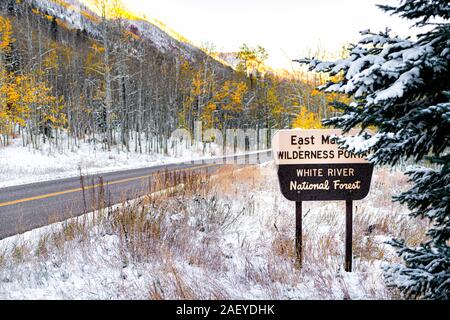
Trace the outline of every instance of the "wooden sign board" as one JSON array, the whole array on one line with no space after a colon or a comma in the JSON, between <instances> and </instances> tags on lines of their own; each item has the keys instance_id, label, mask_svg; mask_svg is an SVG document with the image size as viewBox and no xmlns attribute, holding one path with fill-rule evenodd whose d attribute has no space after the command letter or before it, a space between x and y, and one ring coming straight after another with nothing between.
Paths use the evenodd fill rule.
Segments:
<instances>
[{"instance_id":1,"label":"wooden sign board","mask_svg":"<svg viewBox=\"0 0 450 320\"><path fill-rule=\"evenodd\" d=\"M346 200L345 270L349 272L352 270L352 214L353 200L363 199L369 192L373 168L373 164L369 163L363 156L357 155L340 148L334 138L342 135L342 130L309 130L295 129L293 130L280 130L275 133L272 140L272 147L275 163L278 167L278 175L281 192L288 200L296 201L296 254L298 264L301 268L302 260L302 201L335 200ZM359 135L359 130L351 130L348 135Z\"/></svg>"},{"instance_id":2,"label":"wooden sign board","mask_svg":"<svg viewBox=\"0 0 450 320\"><path fill-rule=\"evenodd\" d=\"M342 135L342 131L337 129L325 130L310 130L295 129L291 130L280 130L275 133L272 140L272 146L275 163L278 167L278 174L281 192L288 200L297 201L342 200L359 200L364 198L369 192L373 168L373 164L369 163L363 156L353 154L343 149L339 148L333 137ZM349 135L357 135L360 131L352 130Z\"/></svg>"}]
</instances>

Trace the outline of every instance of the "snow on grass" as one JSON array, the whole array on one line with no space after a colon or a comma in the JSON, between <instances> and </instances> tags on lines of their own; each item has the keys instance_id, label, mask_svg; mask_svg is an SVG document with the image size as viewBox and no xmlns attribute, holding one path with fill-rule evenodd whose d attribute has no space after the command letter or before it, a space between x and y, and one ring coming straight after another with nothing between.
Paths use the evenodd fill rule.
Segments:
<instances>
[{"instance_id":1,"label":"snow on grass","mask_svg":"<svg viewBox=\"0 0 450 320\"><path fill-rule=\"evenodd\" d=\"M304 202L304 264L301 270L296 268L294 250L294 203L285 200L280 193L273 163L238 169L226 167L217 177L196 176L180 191L151 198L145 197L116 207L69 220L0 241L0 299L28 299L45 298L68 299L391 299L399 296L385 287L380 266L398 260L391 247L383 243L392 237L404 237L411 243L418 243L424 237L421 224L410 219L405 208L390 201L390 195L406 188L406 180L401 173L384 169L376 170L370 195L365 200L355 202L354 227L354 273L343 272L344 249L345 207L342 202Z\"/></svg>"},{"instance_id":2,"label":"snow on grass","mask_svg":"<svg viewBox=\"0 0 450 320\"><path fill-rule=\"evenodd\" d=\"M214 145L205 151L185 148L173 148L167 156L155 153L126 152L116 148L110 151L102 150L100 145L95 146L88 143L80 143L79 148L75 148L71 151L66 148L63 141L58 149L47 143L42 145L38 151L30 147L23 147L20 139L15 139L8 147L0 147L0 188L17 185L79 176L81 171L83 175L139 168L164 164L188 161L214 157L218 152Z\"/></svg>"},{"instance_id":3,"label":"snow on grass","mask_svg":"<svg viewBox=\"0 0 450 320\"><path fill-rule=\"evenodd\" d=\"M167 159L163 157L155 155L138 154L114 151L110 152L96 150L88 144L82 144L78 150L61 152L50 148L49 144L44 144L41 150L35 150L30 147L22 147L20 140L15 140L12 145L6 147L0 148L0 187L3 187L40 181L76 176L80 175L80 168L84 174L105 171L111 171L146 166L160 163Z\"/></svg>"}]
</instances>

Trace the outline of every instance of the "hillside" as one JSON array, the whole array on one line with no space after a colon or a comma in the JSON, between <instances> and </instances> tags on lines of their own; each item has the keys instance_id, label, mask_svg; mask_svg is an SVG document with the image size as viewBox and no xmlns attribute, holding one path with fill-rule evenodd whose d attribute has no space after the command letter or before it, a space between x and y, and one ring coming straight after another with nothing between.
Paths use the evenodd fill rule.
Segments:
<instances>
[{"instance_id":1,"label":"hillside","mask_svg":"<svg viewBox=\"0 0 450 320\"><path fill-rule=\"evenodd\" d=\"M299 106L304 106L311 112L327 115L330 111L322 95L313 95L313 85L294 78L281 77L274 73L260 71L268 55L262 47L250 48L244 44L245 51L240 62L247 70L233 70L237 60L213 52L212 48L201 50L158 20L138 16L127 11L119 0L8 0L0 3L0 35L2 39L0 50L0 91L10 93L0 98L0 146L9 146L19 139L24 146L43 151L45 143L52 145L49 149L64 153L78 149L87 143L108 152L114 149L127 152L166 154L172 148L170 138L175 129L185 129L192 133L199 122L205 128L218 130L224 138L228 129L267 130L257 136L256 146L264 149L263 142L268 141L272 130L291 127L298 114ZM317 117L314 125L320 125Z\"/></svg>"},{"instance_id":2,"label":"hillside","mask_svg":"<svg viewBox=\"0 0 450 320\"><path fill-rule=\"evenodd\" d=\"M125 20L126 26L129 32L141 38L149 45L157 49L160 53L170 55L174 57L182 56L190 61L195 62L205 58L205 53L200 49L191 44L181 36L167 27L162 23L155 19L139 17L123 9L121 18ZM44 14L58 19L70 28L81 31L86 30L87 33L94 38L98 38L102 35L99 25L101 21L100 13L96 13L96 7L93 1L85 0L25 0L32 6L39 9ZM173 35L171 36L161 28L166 28ZM173 37L174 36L180 39L176 39Z\"/></svg>"}]
</instances>

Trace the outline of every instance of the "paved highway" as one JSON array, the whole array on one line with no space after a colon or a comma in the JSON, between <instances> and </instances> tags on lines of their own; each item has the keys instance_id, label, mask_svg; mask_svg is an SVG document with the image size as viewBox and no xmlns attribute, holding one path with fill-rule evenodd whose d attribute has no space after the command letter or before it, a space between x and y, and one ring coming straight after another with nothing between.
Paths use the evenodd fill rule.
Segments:
<instances>
[{"instance_id":1,"label":"paved highway","mask_svg":"<svg viewBox=\"0 0 450 320\"><path fill-rule=\"evenodd\" d=\"M212 173L225 163L221 160L219 164L217 159L162 165L143 168L105 173L88 176L62 179L9 187L0 189L0 239L25 232L55 222L61 221L92 211L92 205L97 202L100 190L104 190L104 201L109 205L120 203L126 200L147 194L156 172L189 172L204 171ZM260 163L272 160L271 150L247 155L226 157L226 164Z\"/></svg>"}]
</instances>

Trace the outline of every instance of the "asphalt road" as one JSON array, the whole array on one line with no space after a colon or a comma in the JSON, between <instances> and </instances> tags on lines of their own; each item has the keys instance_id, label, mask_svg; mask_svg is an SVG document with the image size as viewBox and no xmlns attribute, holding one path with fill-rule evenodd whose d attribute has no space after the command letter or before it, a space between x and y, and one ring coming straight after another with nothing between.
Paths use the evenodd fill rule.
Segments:
<instances>
[{"instance_id":1,"label":"asphalt road","mask_svg":"<svg viewBox=\"0 0 450 320\"><path fill-rule=\"evenodd\" d=\"M108 205L112 205L147 194L154 187L152 180L157 172L192 172L201 171L213 174L218 168L224 165L224 160L213 159L209 160L161 165L143 168L105 173L89 176L68 178L9 187L0 189L0 239L25 232L30 230L92 211L98 203L99 194L103 194L103 201ZM271 150L242 156L232 156L226 158L226 164L232 164L243 165L267 162L272 159Z\"/></svg>"}]
</instances>

